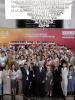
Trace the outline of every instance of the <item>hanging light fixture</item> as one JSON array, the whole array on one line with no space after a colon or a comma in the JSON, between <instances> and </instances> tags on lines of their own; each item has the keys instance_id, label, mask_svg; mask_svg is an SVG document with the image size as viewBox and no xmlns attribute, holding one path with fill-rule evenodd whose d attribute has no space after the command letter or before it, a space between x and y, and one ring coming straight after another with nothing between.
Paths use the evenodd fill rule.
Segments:
<instances>
[{"instance_id":1,"label":"hanging light fixture","mask_svg":"<svg viewBox=\"0 0 75 100\"><path fill-rule=\"evenodd\" d=\"M53 20L56 20L58 16L59 16L64 13L64 10L68 8L71 3L72 5L73 0L25 0L24 4L25 2L25 10L27 11L28 15L32 17L33 21L34 19L36 23L39 23L39 26L42 27L49 27L49 24L53 22Z\"/></svg>"}]
</instances>

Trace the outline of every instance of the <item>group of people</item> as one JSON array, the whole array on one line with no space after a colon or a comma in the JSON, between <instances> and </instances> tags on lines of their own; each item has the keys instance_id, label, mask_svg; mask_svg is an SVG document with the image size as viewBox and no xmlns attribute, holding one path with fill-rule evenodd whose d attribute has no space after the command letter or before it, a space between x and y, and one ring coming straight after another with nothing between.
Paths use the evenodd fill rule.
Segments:
<instances>
[{"instance_id":1,"label":"group of people","mask_svg":"<svg viewBox=\"0 0 75 100\"><path fill-rule=\"evenodd\" d=\"M55 44L45 43L35 44L37 43L31 43L33 44L17 45L13 45L8 47L4 47L0 48L0 93L1 97L3 94L15 94L13 95L19 94L23 94L28 97L31 96L36 96L41 97L46 96L61 97L69 95L67 94L71 94L71 95L75 93L75 53L69 49L64 46L59 46Z\"/></svg>"}]
</instances>

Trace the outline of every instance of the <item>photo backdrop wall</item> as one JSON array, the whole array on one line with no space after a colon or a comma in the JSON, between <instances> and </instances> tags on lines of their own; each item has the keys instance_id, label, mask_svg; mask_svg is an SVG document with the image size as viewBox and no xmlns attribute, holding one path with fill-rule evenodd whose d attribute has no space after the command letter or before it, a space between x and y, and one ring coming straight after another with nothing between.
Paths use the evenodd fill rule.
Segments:
<instances>
[{"instance_id":1,"label":"photo backdrop wall","mask_svg":"<svg viewBox=\"0 0 75 100\"><path fill-rule=\"evenodd\" d=\"M26 41L30 41L37 42L35 41L46 42L54 42L59 45L63 45L69 47L67 48L71 48L74 52L75 50L75 29L57 29L43 28L39 28L31 29L33 28L18 29L6 29L2 28L1 30L0 28L0 43L1 45L8 44L11 42L15 42L14 41L18 42L19 40L19 42L22 41L20 42Z\"/></svg>"}]
</instances>

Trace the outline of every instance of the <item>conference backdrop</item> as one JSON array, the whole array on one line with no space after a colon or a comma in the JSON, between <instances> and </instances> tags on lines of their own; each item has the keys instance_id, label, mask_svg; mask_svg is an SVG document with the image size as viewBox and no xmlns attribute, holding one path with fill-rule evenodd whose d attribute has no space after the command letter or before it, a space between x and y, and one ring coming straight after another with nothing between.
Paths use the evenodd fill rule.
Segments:
<instances>
[{"instance_id":1,"label":"conference backdrop","mask_svg":"<svg viewBox=\"0 0 75 100\"><path fill-rule=\"evenodd\" d=\"M75 29L57 29L43 28L34 28L36 29L31 28L19 29L6 29L2 28L1 30L0 28L0 44L9 44L11 42L24 42L22 41L26 42L25 41L33 42L31 41L35 42L39 41L37 42L54 42L59 45L63 45L69 47L67 48L71 48L74 52L75 50Z\"/></svg>"}]
</instances>

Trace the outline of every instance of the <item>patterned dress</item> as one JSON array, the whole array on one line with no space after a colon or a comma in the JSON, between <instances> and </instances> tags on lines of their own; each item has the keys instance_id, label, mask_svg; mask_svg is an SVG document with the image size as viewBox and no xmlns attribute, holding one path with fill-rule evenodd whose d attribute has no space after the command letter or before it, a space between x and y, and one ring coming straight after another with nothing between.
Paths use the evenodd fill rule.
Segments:
<instances>
[{"instance_id":1,"label":"patterned dress","mask_svg":"<svg viewBox=\"0 0 75 100\"><path fill-rule=\"evenodd\" d=\"M11 94L11 90L10 79L10 70L3 70L3 94Z\"/></svg>"}]
</instances>

